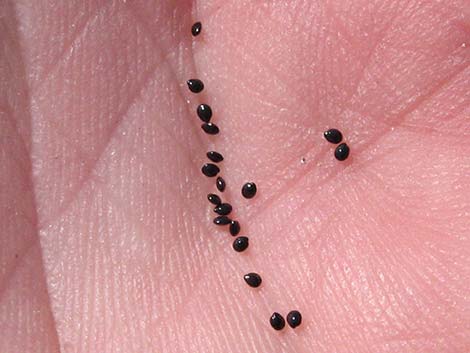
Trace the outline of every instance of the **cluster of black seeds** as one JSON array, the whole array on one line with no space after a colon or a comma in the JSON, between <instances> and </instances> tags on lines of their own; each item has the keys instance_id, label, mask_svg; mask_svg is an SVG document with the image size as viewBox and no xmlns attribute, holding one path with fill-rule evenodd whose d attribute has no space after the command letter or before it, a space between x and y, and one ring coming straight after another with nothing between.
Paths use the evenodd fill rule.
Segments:
<instances>
[{"instance_id":1,"label":"cluster of black seeds","mask_svg":"<svg viewBox=\"0 0 470 353\"><path fill-rule=\"evenodd\" d=\"M223 201L219 195L211 193L207 195L208 201L214 206L213 211L217 216L213 219L213 223L218 226L229 226L229 231L232 236L236 237L232 244L233 249L237 252L244 252L249 246L249 238L245 236L238 236L241 230L240 223L230 217L233 210L232 205ZM219 176L220 170L218 164L225 160L223 155L216 151L209 151L206 155L210 162L204 164L201 169L202 173L207 177L212 178L216 177L216 187L219 192L223 193L226 188L226 183L223 177ZM201 128L207 135L217 135L220 131L219 127L211 121L213 114L211 106L205 103L198 105L196 111L197 115L202 122ZM253 182L246 182L241 189L241 194L244 198L249 199L254 198L257 192L257 185ZM259 287L263 281L259 273L251 272L244 275L244 279L248 286L255 288ZM204 89L204 83L199 79L193 78L186 81L188 88L192 93L201 93ZM270 318L270 324L276 330L282 330L285 326L285 320L280 314L275 312ZM302 318L300 312L296 311L291 311L287 316L287 321L290 326L294 328L300 325ZM202 30L202 26L201 22L195 22L191 28L191 32L194 37L199 36ZM332 136L337 132L341 136L340 132L336 130L332 129L329 134L325 133L325 138L329 141L337 140L338 136ZM343 138L340 137L338 143Z\"/></svg>"}]
</instances>

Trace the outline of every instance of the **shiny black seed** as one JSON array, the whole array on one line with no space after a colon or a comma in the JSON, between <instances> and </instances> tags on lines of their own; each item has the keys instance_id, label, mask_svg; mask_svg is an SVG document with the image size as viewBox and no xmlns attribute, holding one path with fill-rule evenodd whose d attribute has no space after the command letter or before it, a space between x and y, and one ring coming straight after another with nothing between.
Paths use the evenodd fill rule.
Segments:
<instances>
[{"instance_id":1,"label":"shiny black seed","mask_svg":"<svg viewBox=\"0 0 470 353\"><path fill-rule=\"evenodd\" d=\"M248 182L244 184L242 188L242 194L245 198L249 199L253 198L256 194L257 190L256 184L252 182Z\"/></svg>"},{"instance_id":2,"label":"shiny black seed","mask_svg":"<svg viewBox=\"0 0 470 353\"><path fill-rule=\"evenodd\" d=\"M219 129L218 126L212 123L205 123L201 125L201 127L206 133L211 135L215 135L219 133Z\"/></svg>"},{"instance_id":3,"label":"shiny black seed","mask_svg":"<svg viewBox=\"0 0 470 353\"><path fill-rule=\"evenodd\" d=\"M231 220L229 217L225 216L219 216L215 218L214 217L213 223L217 225L225 225L230 224Z\"/></svg>"},{"instance_id":4,"label":"shiny black seed","mask_svg":"<svg viewBox=\"0 0 470 353\"><path fill-rule=\"evenodd\" d=\"M236 238L233 243L233 249L238 252L242 252L248 248L249 244L249 239L246 237L243 236Z\"/></svg>"},{"instance_id":5,"label":"shiny black seed","mask_svg":"<svg viewBox=\"0 0 470 353\"><path fill-rule=\"evenodd\" d=\"M224 191L226 187L226 184L224 179L220 177L217 177L216 184L217 189L221 192L225 192Z\"/></svg>"},{"instance_id":6,"label":"shiny black seed","mask_svg":"<svg viewBox=\"0 0 470 353\"><path fill-rule=\"evenodd\" d=\"M343 137L341 132L339 130L335 129L330 129L326 131L325 130L324 135L325 139L329 142L335 144L337 144L341 142Z\"/></svg>"},{"instance_id":7,"label":"shiny black seed","mask_svg":"<svg viewBox=\"0 0 470 353\"><path fill-rule=\"evenodd\" d=\"M249 273L245 275L244 274L244 279L249 286L255 288L260 286L262 282L262 281L261 277L256 273Z\"/></svg>"},{"instance_id":8,"label":"shiny black seed","mask_svg":"<svg viewBox=\"0 0 470 353\"><path fill-rule=\"evenodd\" d=\"M275 312L274 312L271 317L270 319L270 323L272 327L276 330L282 330L285 326L285 321L283 317L279 313Z\"/></svg>"},{"instance_id":9,"label":"shiny black seed","mask_svg":"<svg viewBox=\"0 0 470 353\"><path fill-rule=\"evenodd\" d=\"M350 150L348 145L346 143L342 143L336 147L334 154L336 159L340 161L343 161L348 158Z\"/></svg>"},{"instance_id":10,"label":"shiny black seed","mask_svg":"<svg viewBox=\"0 0 470 353\"><path fill-rule=\"evenodd\" d=\"M220 171L219 167L217 165L210 163L205 163L201 169L201 170L204 175L208 177L215 177Z\"/></svg>"},{"instance_id":11,"label":"shiny black seed","mask_svg":"<svg viewBox=\"0 0 470 353\"><path fill-rule=\"evenodd\" d=\"M230 225L229 229L232 236L235 236L239 234L240 230L240 225L238 221L234 220L233 220Z\"/></svg>"},{"instance_id":12,"label":"shiny black seed","mask_svg":"<svg viewBox=\"0 0 470 353\"><path fill-rule=\"evenodd\" d=\"M230 204L226 203L222 203L214 208L214 212L220 215L228 215L232 211L232 207Z\"/></svg>"},{"instance_id":13,"label":"shiny black seed","mask_svg":"<svg viewBox=\"0 0 470 353\"><path fill-rule=\"evenodd\" d=\"M211 161L217 163L222 162L224 158L223 157L221 154L215 151L208 151L206 155Z\"/></svg>"},{"instance_id":14,"label":"shiny black seed","mask_svg":"<svg viewBox=\"0 0 470 353\"><path fill-rule=\"evenodd\" d=\"M207 197L209 202L217 206L221 204L221 200L219 196L215 194L208 194Z\"/></svg>"},{"instance_id":15,"label":"shiny black seed","mask_svg":"<svg viewBox=\"0 0 470 353\"><path fill-rule=\"evenodd\" d=\"M202 81L198 79L189 79L187 82L188 87L191 92L195 93L199 93L204 89L204 85Z\"/></svg>"},{"instance_id":16,"label":"shiny black seed","mask_svg":"<svg viewBox=\"0 0 470 353\"><path fill-rule=\"evenodd\" d=\"M302 317L300 312L295 310L290 312L289 312L287 316L287 323L288 323L290 327L295 328L300 325L302 321Z\"/></svg>"},{"instance_id":17,"label":"shiny black seed","mask_svg":"<svg viewBox=\"0 0 470 353\"><path fill-rule=\"evenodd\" d=\"M200 104L197 108L197 114L198 116L202 121L207 123L210 122L211 116L212 118L212 111L210 106L206 104Z\"/></svg>"},{"instance_id":18,"label":"shiny black seed","mask_svg":"<svg viewBox=\"0 0 470 353\"><path fill-rule=\"evenodd\" d=\"M193 36L198 36L200 33L202 29L202 25L201 22L197 22L192 25L191 32Z\"/></svg>"}]
</instances>

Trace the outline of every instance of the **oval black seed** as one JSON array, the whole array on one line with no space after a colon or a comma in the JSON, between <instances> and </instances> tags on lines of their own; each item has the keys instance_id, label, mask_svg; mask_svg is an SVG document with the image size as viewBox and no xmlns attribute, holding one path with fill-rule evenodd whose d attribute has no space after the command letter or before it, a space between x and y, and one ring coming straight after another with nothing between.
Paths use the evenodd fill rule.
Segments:
<instances>
[{"instance_id":1,"label":"oval black seed","mask_svg":"<svg viewBox=\"0 0 470 353\"><path fill-rule=\"evenodd\" d=\"M208 151L206 155L211 161L217 163L222 162L224 158L223 157L221 154L215 151Z\"/></svg>"},{"instance_id":2,"label":"oval black seed","mask_svg":"<svg viewBox=\"0 0 470 353\"><path fill-rule=\"evenodd\" d=\"M232 210L232 206L230 204L226 203L222 203L214 208L214 212L220 215L226 215L230 214Z\"/></svg>"},{"instance_id":3,"label":"oval black seed","mask_svg":"<svg viewBox=\"0 0 470 353\"><path fill-rule=\"evenodd\" d=\"M220 177L217 177L216 184L217 189L221 192L225 192L224 191L226 187L226 184L224 179Z\"/></svg>"},{"instance_id":4,"label":"oval black seed","mask_svg":"<svg viewBox=\"0 0 470 353\"><path fill-rule=\"evenodd\" d=\"M209 202L217 206L221 204L221 199L218 195L214 194L208 194L207 197Z\"/></svg>"},{"instance_id":5,"label":"oval black seed","mask_svg":"<svg viewBox=\"0 0 470 353\"><path fill-rule=\"evenodd\" d=\"M211 121L210 120L212 116L212 110L210 106L206 104L200 104L197 108L197 114L198 116L202 121L207 123Z\"/></svg>"},{"instance_id":6,"label":"oval black seed","mask_svg":"<svg viewBox=\"0 0 470 353\"><path fill-rule=\"evenodd\" d=\"M208 177L215 177L220 171L219 167L214 164L210 163L205 163L201 169L201 170L204 175Z\"/></svg>"},{"instance_id":7,"label":"oval black seed","mask_svg":"<svg viewBox=\"0 0 470 353\"><path fill-rule=\"evenodd\" d=\"M202 81L198 79L189 79L187 82L188 87L191 92L195 93L199 93L204 89L204 85Z\"/></svg>"},{"instance_id":8,"label":"oval black seed","mask_svg":"<svg viewBox=\"0 0 470 353\"><path fill-rule=\"evenodd\" d=\"M218 126L212 123L205 123L201 125L201 127L206 133L211 135L215 135L219 133L219 129Z\"/></svg>"},{"instance_id":9,"label":"oval black seed","mask_svg":"<svg viewBox=\"0 0 470 353\"><path fill-rule=\"evenodd\" d=\"M242 188L242 194L245 198L249 199L253 198L256 194L257 190L256 184L252 182L248 182L244 184Z\"/></svg>"},{"instance_id":10,"label":"oval black seed","mask_svg":"<svg viewBox=\"0 0 470 353\"><path fill-rule=\"evenodd\" d=\"M217 225L226 225L231 223L231 219L229 217L225 216L219 216L215 218L214 217L213 223Z\"/></svg>"},{"instance_id":11,"label":"oval black seed","mask_svg":"<svg viewBox=\"0 0 470 353\"><path fill-rule=\"evenodd\" d=\"M302 321L302 317L300 312L295 310L290 312L289 312L287 316L287 323L288 323L290 327L294 328L298 327L301 323Z\"/></svg>"},{"instance_id":12,"label":"oval black seed","mask_svg":"<svg viewBox=\"0 0 470 353\"><path fill-rule=\"evenodd\" d=\"M193 36L198 36L200 33L202 29L202 25L201 22L197 22L192 25L191 32Z\"/></svg>"},{"instance_id":13,"label":"oval black seed","mask_svg":"<svg viewBox=\"0 0 470 353\"><path fill-rule=\"evenodd\" d=\"M245 281L250 287L254 287L255 288L260 286L262 282L262 280L260 276L256 273L249 273L243 276Z\"/></svg>"},{"instance_id":14,"label":"oval black seed","mask_svg":"<svg viewBox=\"0 0 470 353\"><path fill-rule=\"evenodd\" d=\"M337 144L341 142L343 137L341 132L339 130L335 129L330 129L326 131L325 130L324 135L325 139L329 142L335 144Z\"/></svg>"},{"instance_id":15,"label":"oval black seed","mask_svg":"<svg viewBox=\"0 0 470 353\"><path fill-rule=\"evenodd\" d=\"M283 317L279 313L275 312L274 312L271 317L270 319L270 323L272 327L276 330L282 330L285 326L285 321Z\"/></svg>"},{"instance_id":16,"label":"oval black seed","mask_svg":"<svg viewBox=\"0 0 470 353\"><path fill-rule=\"evenodd\" d=\"M236 238L233 243L233 249L238 252L242 252L248 248L249 244L249 239L246 237L243 236Z\"/></svg>"},{"instance_id":17,"label":"oval black seed","mask_svg":"<svg viewBox=\"0 0 470 353\"><path fill-rule=\"evenodd\" d=\"M234 236L238 235L240 231L240 225L238 221L234 220L232 220L229 228L230 232L231 235Z\"/></svg>"},{"instance_id":18,"label":"oval black seed","mask_svg":"<svg viewBox=\"0 0 470 353\"><path fill-rule=\"evenodd\" d=\"M336 147L334 154L336 159L340 161L343 161L348 158L350 151L349 147L346 143L342 143Z\"/></svg>"}]
</instances>

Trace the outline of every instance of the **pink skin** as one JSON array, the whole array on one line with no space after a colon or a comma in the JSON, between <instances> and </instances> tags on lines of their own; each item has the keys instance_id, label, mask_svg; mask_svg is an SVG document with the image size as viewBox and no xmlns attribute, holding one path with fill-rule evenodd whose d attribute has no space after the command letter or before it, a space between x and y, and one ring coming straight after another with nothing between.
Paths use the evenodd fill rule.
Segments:
<instances>
[{"instance_id":1,"label":"pink skin","mask_svg":"<svg viewBox=\"0 0 470 353\"><path fill-rule=\"evenodd\" d=\"M6 0L0 2L0 118L1 122L0 353L46 352L176 352L326 352L467 352L470 348L470 246L469 242L470 170L470 5L468 0L428 1L405 0L257 1L66 0ZM222 173L228 183L224 198L232 204L251 245L247 253L235 254L226 231L212 225L206 194L215 190L213 182L200 174L205 152L213 148L223 153ZM350 159L340 163L333 158L334 146L322 139L322 132L331 126L341 129L352 150ZM294 308L305 315L302 327L276 332L269 327L269 315L275 310L285 315ZM211 103L221 134L213 138L203 134L194 110L199 102ZM200 95L189 94L184 82L193 76L203 78L207 89ZM260 191L253 200L242 199L239 190L245 181L256 181ZM263 286L252 290L243 281L243 274L253 270L263 275ZM203 22L203 33L194 41L188 32L195 17Z\"/></svg>"}]
</instances>

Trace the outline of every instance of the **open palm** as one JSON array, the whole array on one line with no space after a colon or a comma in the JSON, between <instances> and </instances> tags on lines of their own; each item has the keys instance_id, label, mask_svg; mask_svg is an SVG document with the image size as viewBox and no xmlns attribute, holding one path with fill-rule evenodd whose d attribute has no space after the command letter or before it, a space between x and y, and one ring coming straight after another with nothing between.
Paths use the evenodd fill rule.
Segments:
<instances>
[{"instance_id":1,"label":"open palm","mask_svg":"<svg viewBox=\"0 0 470 353\"><path fill-rule=\"evenodd\" d=\"M470 5L467 0L431 1L405 0L243 1L81 0L59 1L5 0L0 3L1 234L0 239L0 353L70 352L238 352L467 352L470 347L469 263L470 145ZM222 197L233 205L244 235L250 236L250 248L241 255L233 251L227 230L212 224L213 213L205 195L215 191L214 181L200 174L206 151L214 149L225 155L220 170L228 185ZM324 129L339 127L351 148L351 158L341 163L333 157L334 146L322 139ZM305 322L298 328L276 332L268 324L273 310L284 314L293 309L301 310ZM195 107L202 102L211 104L221 134L210 137L201 130ZM264 284L255 290L243 283L243 274L253 271L262 274ZM242 199L239 188L247 181L256 181L259 191L253 200ZM184 81L195 76L207 86L199 96L188 91ZM192 39L189 28L196 19L203 23L202 35Z\"/></svg>"}]
</instances>

